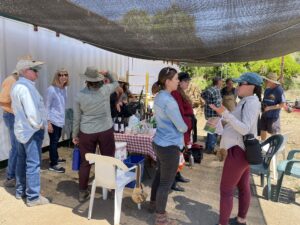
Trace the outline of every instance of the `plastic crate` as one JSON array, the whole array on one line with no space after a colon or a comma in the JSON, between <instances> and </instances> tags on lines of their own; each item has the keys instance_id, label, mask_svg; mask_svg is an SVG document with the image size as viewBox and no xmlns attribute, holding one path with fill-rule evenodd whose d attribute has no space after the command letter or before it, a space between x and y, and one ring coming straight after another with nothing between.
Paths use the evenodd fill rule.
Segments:
<instances>
[{"instance_id":1,"label":"plastic crate","mask_svg":"<svg viewBox=\"0 0 300 225\"><path fill-rule=\"evenodd\" d=\"M137 155L133 155L131 156L130 156L126 159L123 161L125 165L129 168L136 165L136 164L140 164L141 166L141 178L143 177L144 169L144 163L145 159L144 156ZM136 184L136 181L134 181L130 182L130 183L125 186L129 188L134 188Z\"/></svg>"}]
</instances>

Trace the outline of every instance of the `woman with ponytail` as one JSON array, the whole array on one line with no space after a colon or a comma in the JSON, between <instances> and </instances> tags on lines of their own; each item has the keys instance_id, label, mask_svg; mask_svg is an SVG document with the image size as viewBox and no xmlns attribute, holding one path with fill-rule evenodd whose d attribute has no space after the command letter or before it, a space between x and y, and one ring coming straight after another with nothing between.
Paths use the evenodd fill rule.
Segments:
<instances>
[{"instance_id":1,"label":"woman with ponytail","mask_svg":"<svg viewBox=\"0 0 300 225\"><path fill-rule=\"evenodd\" d=\"M157 122L157 130L153 142L153 148L157 157L157 167L155 177L152 184L150 203L155 209L156 213L155 225L171 225L176 224L174 220L169 220L166 213L166 207L169 191L173 182L174 181L178 166L180 150L184 146L183 135L187 130L187 127L182 117L177 103L171 94L171 92L177 90L179 82L177 72L174 68L166 67L160 71L157 83L154 86L154 93L155 89L159 91L155 98L154 102L155 118Z\"/></svg>"}]
</instances>

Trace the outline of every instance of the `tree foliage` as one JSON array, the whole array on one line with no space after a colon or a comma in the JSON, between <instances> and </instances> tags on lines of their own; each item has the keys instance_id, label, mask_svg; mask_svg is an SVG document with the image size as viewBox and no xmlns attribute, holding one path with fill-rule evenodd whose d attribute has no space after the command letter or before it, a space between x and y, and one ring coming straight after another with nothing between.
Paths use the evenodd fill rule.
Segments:
<instances>
[{"instance_id":1,"label":"tree foliage","mask_svg":"<svg viewBox=\"0 0 300 225\"><path fill-rule=\"evenodd\" d=\"M279 77L281 69L281 57L277 58L257 61L237 63L226 63L221 66L209 67L197 67L181 66L180 69L189 73L194 79L197 84L202 88L209 85L213 77L218 76L225 78L229 77L234 78L239 77L242 73L250 71L255 72L265 77L269 72L273 72L278 74ZM284 57L284 67L283 71L284 79L284 87L287 89L291 87L293 78L300 75L300 65L297 61L300 57L294 54L295 55L288 55Z\"/></svg>"}]
</instances>

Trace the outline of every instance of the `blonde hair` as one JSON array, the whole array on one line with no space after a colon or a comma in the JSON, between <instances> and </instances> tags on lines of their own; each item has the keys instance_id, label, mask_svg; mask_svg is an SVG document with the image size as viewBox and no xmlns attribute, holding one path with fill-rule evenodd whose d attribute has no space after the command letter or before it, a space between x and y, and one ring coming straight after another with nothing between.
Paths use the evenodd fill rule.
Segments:
<instances>
[{"instance_id":1,"label":"blonde hair","mask_svg":"<svg viewBox=\"0 0 300 225\"><path fill-rule=\"evenodd\" d=\"M53 78L52 85L58 87L60 87L60 83L59 78L60 73L63 72L67 73L69 75L68 71L65 69L61 69L57 70ZM69 77L68 75L68 79L66 83L65 83L63 87L65 87L69 85Z\"/></svg>"}]
</instances>

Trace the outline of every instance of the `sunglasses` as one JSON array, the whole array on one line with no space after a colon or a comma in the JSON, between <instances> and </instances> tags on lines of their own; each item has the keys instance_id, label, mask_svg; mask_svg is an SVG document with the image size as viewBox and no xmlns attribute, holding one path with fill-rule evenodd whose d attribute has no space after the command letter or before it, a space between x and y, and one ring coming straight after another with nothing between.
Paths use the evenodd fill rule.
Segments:
<instances>
[{"instance_id":1,"label":"sunglasses","mask_svg":"<svg viewBox=\"0 0 300 225\"><path fill-rule=\"evenodd\" d=\"M66 73L65 74L61 74L57 75L60 77L65 76L63 77L68 77L68 74Z\"/></svg>"},{"instance_id":2,"label":"sunglasses","mask_svg":"<svg viewBox=\"0 0 300 225\"><path fill-rule=\"evenodd\" d=\"M238 85L239 87L245 85L250 85L246 82L240 82L242 83L238 83Z\"/></svg>"},{"instance_id":3,"label":"sunglasses","mask_svg":"<svg viewBox=\"0 0 300 225\"><path fill-rule=\"evenodd\" d=\"M28 69L36 73L38 72L38 69L36 68L30 68Z\"/></svg>"}]
</instances>

